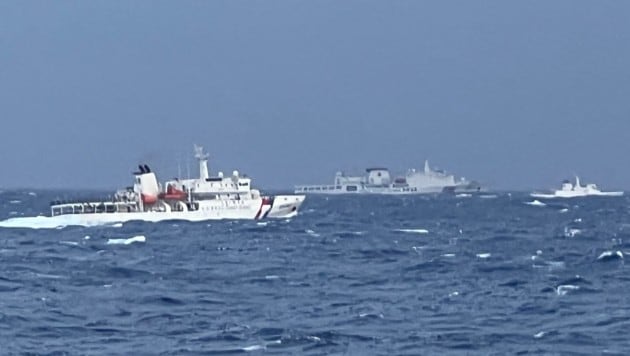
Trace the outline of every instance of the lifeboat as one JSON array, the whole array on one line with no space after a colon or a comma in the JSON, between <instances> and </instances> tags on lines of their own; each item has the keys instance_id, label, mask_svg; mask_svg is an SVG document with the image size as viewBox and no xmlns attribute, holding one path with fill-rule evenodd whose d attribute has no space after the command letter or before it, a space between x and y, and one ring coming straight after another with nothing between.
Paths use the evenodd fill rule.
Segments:
<instances>
[{"instance_id":1,"label":"lifeboat","mask_svg":"<svg viewBox=\"0 0 630 356\"><path fill-rule=\"evenodd\" d=\"M161 194L160 198L167 200L186 200L187 196L187 195L184 191L177 188L173 185L168 185L167 188L166 193Z\"/></svg>"}]
</instances>

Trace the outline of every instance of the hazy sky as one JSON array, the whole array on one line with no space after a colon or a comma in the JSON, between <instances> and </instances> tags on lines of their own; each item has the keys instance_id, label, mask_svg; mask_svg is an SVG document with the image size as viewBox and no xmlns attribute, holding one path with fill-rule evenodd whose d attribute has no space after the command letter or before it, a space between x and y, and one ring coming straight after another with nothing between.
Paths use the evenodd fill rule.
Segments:
<instances>
[{"instance_id":1,"label":"hazy sky","mask_svg":"<svg viewBox=\"0 0 630 356\"><path fill-rule=\"evenodd\" d=\"M426 158L440 168L505 189L551 188L575 173L606 188L630 188L630 1L394 1L105 1L0 1L0 187L58 187L113 188L130 184L132 169L141 161L153 166L162 181L177 174L178 161L185 174L187 159L196 174L191 156L193 143L203 144L211 154L210 170L239 170L249 174L260 188L285 188L299 183L330 183L337 169L359 173L365 166L382 165L398 170L421 166Z\"/></svg>"}]
</instances>

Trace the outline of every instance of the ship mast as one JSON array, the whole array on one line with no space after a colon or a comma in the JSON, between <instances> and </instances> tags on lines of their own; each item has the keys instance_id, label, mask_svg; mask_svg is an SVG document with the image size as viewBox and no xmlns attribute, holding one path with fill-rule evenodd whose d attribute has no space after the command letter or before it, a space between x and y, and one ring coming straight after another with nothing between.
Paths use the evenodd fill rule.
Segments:
<instances>
[{"instance_id":1,"label":"ship mast","mask_svg":"<svg viewBox=\"0 0 630 356\"><path fill-rule=\"evenodd\" d=\"M197 158L199 162L199 178L205 181L208 177L209 179L208 166L208 159L209 155L203 152L203 147L196 145L194 145L195 158Z\"/></svg>"}]
</instances>

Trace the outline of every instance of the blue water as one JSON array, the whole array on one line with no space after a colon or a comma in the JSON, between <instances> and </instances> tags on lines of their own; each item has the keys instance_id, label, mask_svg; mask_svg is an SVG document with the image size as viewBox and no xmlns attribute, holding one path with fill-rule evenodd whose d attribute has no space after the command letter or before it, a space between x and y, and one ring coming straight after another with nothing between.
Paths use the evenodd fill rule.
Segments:
<instances>
[{"instance_id":1,"label":"blue water","mask_svg":"<svg viewBox=\"0 0 630 356\"><path fill-rule=\"evenodd\" d=\"M69 228L49 230L0 229L0 354L201 354L408 355L431 354L630 354L630 272L625 263L630 257L630 200L626 198L592 198L556 201L544 206L526 205L532 200L522 193L500 194L495 199L442 197L308 197L299 216L290 220L188 223L181 222L129 223L119 227ZM47 202L68 192L6 191L0 194L0 218L47 212ZM143 235L146 240L125 245L107 242Z\"/></svg>"}]
</instances>

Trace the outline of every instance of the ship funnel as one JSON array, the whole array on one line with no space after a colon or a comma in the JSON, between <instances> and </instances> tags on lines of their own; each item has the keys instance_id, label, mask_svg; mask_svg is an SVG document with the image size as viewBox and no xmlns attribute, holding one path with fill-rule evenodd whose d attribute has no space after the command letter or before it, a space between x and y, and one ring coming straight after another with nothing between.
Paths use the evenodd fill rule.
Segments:
<instances>
[{"instance_id":1,"label":"ship funnel","mask_svg":"<svg viewBox=\"0 0 630 356\"><path fill-rule=\"evenodd\" d=\"M143 173L150 173L151 171L148 165L145 164L144 167L145 172Z\"/></svg>"},{"instance_id":2,"label":"ship funnel","mask_svg":"<svg viewBox=\"0 0 630 356\"><path fill-rule=\"evenodd\" d=\"M142 175L139 176L137 181L134 187L134 191L139 194L142 200L143 204L153 204L157 202L159 193L159 185L155 173L145 171Z\"/></svg>"},{"instance_id":3,"label":"ship funnel","mask_svg":"<svg viewBox=\"0 0 630 356\"><path fill-rule=\"evenodd\" d=\"M138 165L139 171L140 174L145 173L144 168L142 165Z\"/></svg>"}]
</instances>

